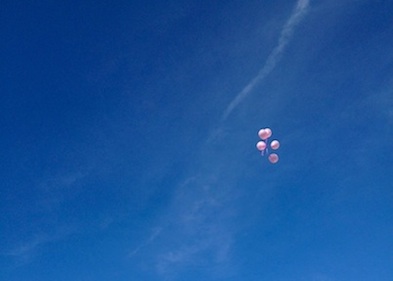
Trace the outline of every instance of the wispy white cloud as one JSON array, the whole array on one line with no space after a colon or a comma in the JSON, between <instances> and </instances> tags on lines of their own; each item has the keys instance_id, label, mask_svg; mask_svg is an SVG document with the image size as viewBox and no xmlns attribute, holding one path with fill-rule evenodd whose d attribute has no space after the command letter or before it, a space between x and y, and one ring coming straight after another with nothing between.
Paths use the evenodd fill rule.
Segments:
<instances>
[{"instance_id":1,"label":"wispy white cloud","mask_svg":"<svg viewBox=\"0 0 393 281\"><path fill-rule=\"evenodd\" d=\"M57 241L64 239L70 235L76 232L75 228L71 226L66 226L64 227L60 227L51 233L37 233L30 238L30 240L27 240L2 253L3 256L11 257L16 261L18 265L22 265L30 262L37 253L41 247L43 247L48 244Z\"/></svg>"},{"instance_id":2,"label":"wispy white cloud","mask_svg":"<svg viewBox=\"0 0 393 281\"><path fill-rule=\"evenodd\" d=\"M209 267L213 275L227 276L236 271L233 258L234 253L233 244L241 226L236 225L237 215L242 207L239 198L244 191L238 189L236 182L242 169L238 162L230 160L238 160L245 156L243 149L233 149L230 157L222 154L222 145L216 150L217 142L213 141L224 138L223 128L219 126L208 138L202 146L198 165L193 174L186 179L175 188L172 200L167 211L162 214L155 225L161 226L130 252L129 257L136 255L145 255L149 257L143 261L150 264L147 268L154 267L164 280L169 276L181 274L183 269ZM230 104L223 115L224 120L253 88L261 80L272 71L285 47L289 41L296 25L302 18L309 4L309 0L299 0L296 7L281 32L278 44L272 52L260 72L238 95Z\"/></svg>"},{"instance_id":3,"label":"wispy white cloud","mask_svg":"<svg viewBox=\"0 0 393 281\"><path fill-rule=\"evenodd\" d=\"M173 276L177 276L187 268L199 267L208 267L217 274L226 274L230 271L227 267L231 256L231 247L233 240L234 230L229 219L233 210L228 204L225 196L226 190L217 191L217 179L213 176L205 175L203 176L192 176L180 183L177 187L168 212L163 213L158 223L159 227L152 230L145 240L132 250L127 257L131 258L136 255L147 256L143 263L149 263L148 268L154 267L161 278L169 278Z\"/></svg>"},{"instance_id":4,"label":"wispy white cloud","mask_svg":"<svg viewBox=\"0 0 393 281\"><path fill-rule=\"evenodd\" d=\"M236 96L230 103L227 107L222 116L222 120L225 120L231 113L249 93L253 90L256 85L260 82L273 70L280 58L282 53L289 42L292 36L294 29L298 23L302 20L309 6L309 0L298 0L295 8L291 15L282 29L281 32L278 43L272 51L268 57L264 65L259 72Z\"/></svg>"},{"instance_id":5,"label":"wispy white cloud","mask_svg":"<svg viewBox=\"0 0 393 281\"><path fill-rule=\"evenodd\" d=\"M168 249L162 252L157 256L156 265L156 269L159 274L166 276L178 273L182 271L182 269L193 267L208 267L213 270L220 271L219 267L225 268L224 272L229 273L229 264L231 256L231 249L233 241L233 237L234 233L225 224L213 226L215 224L205 221L194 224L192 232L180 232L176 234L184 240L174 244L172 249Z\"/></svg>"},{"instance_id":6,"label":"wispy white cloud","mask_svg":"<svg viewBox=\"0 0 393 281\"><path fill-rule=\"evenodd\" d=\"M149 245L158 237L162 230L161 226L156 228L154 228L150 235L146 240L141 243L136 247L129 253L129 257L132 257L137 254L140 250Z\"/></svg>"},{"instance_id":7,"label":"wispy white cloud","mask_svg":"<svg viewBox=\"0 0 393 281\"><path fill-rule=\"evenodd\" d=\"M37 236L26 242L14 248L13 248L3 255L19 258L23 260L27 260L35 250L37 248L48 241L48 237L41 235L37 235Z\"/></svg>"},{"instance_id":8,"label":"wispy white cloud","mask_svg":"<svg viewBox=\"0 0 393 281\"><path fill-rule=\"evenodd\" d=\"M69 188L73 186L88 175L87 174L86 172L76 171L75 172L64 174L49 177L42 181L39 186L43 189L49 190L56 189L64 189Z\"/></svg>"}]
</instances>

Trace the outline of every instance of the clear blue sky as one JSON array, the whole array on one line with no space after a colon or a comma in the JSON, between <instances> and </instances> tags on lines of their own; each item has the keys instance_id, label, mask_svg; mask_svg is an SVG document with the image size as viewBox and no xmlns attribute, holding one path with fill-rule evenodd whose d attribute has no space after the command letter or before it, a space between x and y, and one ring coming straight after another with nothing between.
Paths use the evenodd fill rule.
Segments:
<instances>
[{"instance_id":1,"label":"clear blue sky","mask_svg":"<svg viewBox=\"0 0 393 281\"><path fill-rule=\"evenodd\" d=\"M153 0L123 1L2 1L0 5L0 127L1 131L0 204L0 279L10 281L124 281L134 280L203 281L218 280L243 281L393 281L393 0L301 0L157 1ZM279 163L272 165L256 151L257 130L268 126L281 142Z\"/></svg>"}]
</instances>

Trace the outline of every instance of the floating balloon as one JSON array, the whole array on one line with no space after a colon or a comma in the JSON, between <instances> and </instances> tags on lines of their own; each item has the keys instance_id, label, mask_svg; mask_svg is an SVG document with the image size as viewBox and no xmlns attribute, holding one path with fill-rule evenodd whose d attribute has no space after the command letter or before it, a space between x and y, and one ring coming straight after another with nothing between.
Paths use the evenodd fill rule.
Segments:
<instances>
[{"instance_id":1,"label":"floating balloon","mask_svg":"<svg viewBox=\"0 0 393 281\"><path fill-rule=\"evenodd\" d=\"M280 146L280 144L278 140L273 140L270 145L270 146L273 150L277 150Z\"/></svg>"},{"instance_id":2,"label":"floating balloon","mask_svg":"<svg viewBox=\"0 0 393 281\"><path fill-rule=\"evenodd\" d=\"M260 141L258 142L257 142L256 146L259 151L261 151L265 150L267 145L266 144L264 141Z\"/></svg>"},{"instance_id":3,"label":"floating balloon","mask_svg":"<svg viewBox=\"0 0 393 281\"><path fill-rule=\"evenodd\" d=\"M256 147L261 153L262 156L269 153L268 148L269 145L271 149L276 150L280 147L280 144L278 140L274 140L270 142L270 146L268 140L272 135L272 130L269 128L263 128L265 129L260 129L258 132L258 136L259 136L261 140L257 142ZM270 153L272 154L268 155L268 160L273 164L277 163L279 160L279 156L275 153Z\"/></svg>"},{"instance_id":4,"label":"floating balloon","mask_svg":"<svg viewBox=\"0 0 393 281\"><path fill-rule=\"evenodd\" d=\"M265 140L266 138L266 134L265 129L261 129L258 131L258 135L261 139Z\"/></svg>"},{"instance_id":5,"label":"floating balloon","mask_svg":"<svg viewBox=\"0 0 393 281\"><path fill-rule=\"evenodd\" d=\"M277 154L275 153L271 153L273 154L270 154L268 158L271 163L274 164L278 162L279 160L279 158Z\"/></svg>"},{"instance_id":6,"label":"floating balloon","mask_svg":"<svg viewBox=\"0 0 393 281\"><path fill-rule=\"evenodd\" d=\"M267 138L270 138L272 134L272 130L269 128L265 128L265 133L266 131Z\"/></svg>"},{"instance_id":7,"label":"floating balloon","mask_svg":"<svg viewBox=\"0 0 393 281\"><path fill-rule=\"evenodd\" d=\"M260 129L258 133L258 135L262 140L266 140L267 138L267 133L265 129Z\"/></svg>"},{"instance_id":8,"label":"floating balloon","mask_svg":"<svg viewBox=\"0 0 393 281\"><path fill-rule=\"evenodd\" d=\"M258 135L262 140L267 140L272 134L272 132L270 128L267 128L259 130Z\"/></svg>"}]
</instances>

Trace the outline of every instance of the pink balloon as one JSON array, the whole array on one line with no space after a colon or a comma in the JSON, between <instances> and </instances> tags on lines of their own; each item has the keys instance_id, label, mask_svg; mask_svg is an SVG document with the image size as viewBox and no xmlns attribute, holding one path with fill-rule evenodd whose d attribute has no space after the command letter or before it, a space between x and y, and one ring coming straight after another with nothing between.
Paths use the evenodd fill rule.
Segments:
<instances>
[{"instance_id":1,"label":"pink balloon","mask_svg":"<svg viewBox=\"0 0 393 281\"><path fill-rule=\"evenodd\" d=\"M260 129L258 132L258 136L262 139L264 139L266 135L265 129Z\"/></svg>"},{"instance_id":2,"label":"pink balloon","mask_svg":"<svg viewBox=\"0 0 393 281\"><path fill-rule=\"evenodd\" d=\"M266 131L267 138L271 137L272 133L272 130L269 128L265 128L265 133Z\"/></svg>"},{"instance_id":3,"label":"pink balloon","mask_svg":"<svg viewBox=\"0 0 393 281\"><path fill-rule=\"evenodd\" d=\"M270 145L273 150L277 150L280 146L280 144L278 140L273 140Z\"/></svg>"},{"instance_id":4,"label":"pink balloon","mask_svg":"<svg viewBox=\"0 0 393 281\"><path fill-rule=\"evenodd\" d=\"M268 158L269 158L269 161L273 164L277 163L279 160L279 158L277 154L273 153L271 154L270 154Z\"/></svg>"},{"instance_id":5,"label":"pink balloon","mask_svg":"<svg viewBox=\"0 0 393 281\"><path fill-rule=\"evenodd\" d=\"M259 151L263 151L266 147L266 143L264 141L261 141L257 142L256 146Z\"/></svg>"},{"instance_id":6,"label":"pink balloon","mask_svg":"<svg viewBox=\"0 0 393 281\"><path fill-rule=\"evenodd\" d=\"M258 134L261 139L264 140L268 139L270 137L272 133L271 129L267 128L259 130Z\"/></svg>"}]
</instances>

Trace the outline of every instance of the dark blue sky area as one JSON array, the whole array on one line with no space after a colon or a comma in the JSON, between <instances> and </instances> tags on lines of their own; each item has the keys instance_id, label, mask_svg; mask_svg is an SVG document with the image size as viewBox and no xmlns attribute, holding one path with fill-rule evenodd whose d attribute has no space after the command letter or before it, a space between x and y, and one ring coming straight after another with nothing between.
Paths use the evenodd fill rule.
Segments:
<instances>
[{"instance_id":1,"label":"dark blue sky area","mask_svg":"<svg viewBox=\"0 0 393 281\"><path fill-rule=\"evenodd\" d=\"M393 2L360 0L228 1L149 1L92 1L57 3L50 1L2 1L0 15L0 127L1 131L0 200L0 279L10 281L188 280L361 281L393 281L393 51ZM256 150L257 131L269 126L280 143L278 164L272 164Z\"/></svg>"}]
</instances>

